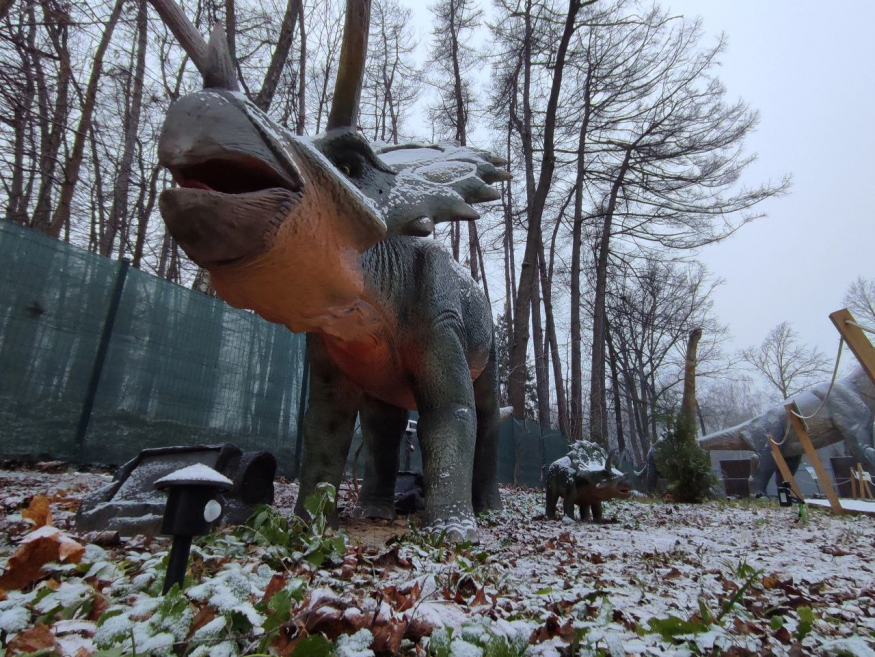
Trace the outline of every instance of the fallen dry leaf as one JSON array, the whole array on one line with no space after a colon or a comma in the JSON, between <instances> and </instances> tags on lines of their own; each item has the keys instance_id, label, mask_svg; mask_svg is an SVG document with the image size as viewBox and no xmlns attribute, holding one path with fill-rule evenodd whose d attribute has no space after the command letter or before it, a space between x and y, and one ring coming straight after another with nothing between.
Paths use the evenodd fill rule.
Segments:
<instances>
[{"instance_id":1,"label":"fallen dry leaf","mask_svg":"<svg viewBox=\"0 0 875 657\"><path fill-rule=\"evenodd\" d=\"M0 590L19 590L42 577L42 567L46 564L52 562L79 563L84 553L84 547L56 528L49 526L44 526L32 532L26 536L9 560L7 570L0 579Z\"/></svg>"},{"instance_id":2,"label":"fallen dry leaf","mask_svg":"<svg viewBox=\"0 0 875 657\"><path fill-rule=\"evenodd\" d=\"M263 601L268 601L278 592L284 588L286 580L286 577L284 573L274 573L272 576L262 598Z\"/></svg>"},{"instance_id":3,"label":"fallen dry leaf","mask_svg":"<svg viewBox=\"0 0 875 657\"><path fill-rule=\"evenodd\" d=\"M477 606L490 605L490 603L486 596L484 588L480 587L477 591L474 597L470 602L470 606L474 607Z\"/></svg>"},{"instance_id":4,"label":"fallen dry leaf","mask_svg":"<svg viewBox=\"0 0 875 657\"><path fill-rule=\"evenodd\" d=\"M215 610L208 605L205 605L199 609L194 618L187 638L190 639L195 632L214 620L217 614Z\"/></svg>"},{"instance_id":5,"label":"fallen dry leaf","mask_svg":"<svg viewBox=\"0 0 875 657\"><path fill-rule=\"evenodd\" d=\"M537 644L551 639L557 636L569 643L575 637L575 633L570 618L564 625L560 625L558 617L554 615L548 618L544 625L533 630L529 638L529 644Z\"/></svg>"},{"instance_id":6,"label":"fallen dry leaf","mask_svg":"<svg viewBox=\"0 0 875 657\"><path fill-rule=\"evenodd\" d=\"M37 528L52 524L52 516L49 499L43 494L33 496L28 506L22 513L22 518L30 520L34 525Z\"/></svg>"},{"instance_id":7,"label":"fallen dry leaf","mask_svg":"<svg viewBox=\"0 0 875 657\"><path fill-rule=\"evenodd\" d=\"M46 649L53 649L60 652L60 647L48 627L42 624L37 625L18 634L8 643L8 649L12 654L23 653L31 653Z\"/></svg>"}]
</instances>

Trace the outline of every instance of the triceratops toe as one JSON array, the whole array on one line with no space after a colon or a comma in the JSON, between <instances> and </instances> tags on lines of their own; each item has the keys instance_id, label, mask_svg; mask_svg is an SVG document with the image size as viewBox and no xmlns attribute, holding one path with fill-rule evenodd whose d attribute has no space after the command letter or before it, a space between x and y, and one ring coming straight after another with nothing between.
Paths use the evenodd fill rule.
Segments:
<instances>
[{"instance_id":1,"label":"triceratops toe","mask_svg":"<svg viewBox=\"0 0 875 657\"><path fill-rule=\"evenodd\" d=\"M453 517L446 519L437 519L427 524L424 531L432 535L442 535L445 541L452 543L461 543L466 542L474 544L480 543L476 522L473 518L464 518Z\"/></svg>"}]
</instances>

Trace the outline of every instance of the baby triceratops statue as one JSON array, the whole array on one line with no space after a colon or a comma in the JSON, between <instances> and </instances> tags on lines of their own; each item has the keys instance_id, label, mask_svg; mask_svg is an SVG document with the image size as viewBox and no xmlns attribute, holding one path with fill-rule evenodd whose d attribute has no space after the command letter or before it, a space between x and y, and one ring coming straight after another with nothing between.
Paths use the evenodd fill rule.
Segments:
<instances>
[{"instance_id":1,"label":"baby triceratops statue","mask_svg":"<svg viewBox=\"0 0 875 657\"><path fill-rule=\"evenodd\" d=\"M568 455L552 463L548 468L546 486L546 516L549 521L554 518L558 498L563 498L563 517L573 520L575 506L579 507L581 521L603 522L602 502L611 500L628 498L631 494L631 485L622 472L613 468L612 463L614 451L607 452L597 444L587 441L581 440L571 444Z\"/></svg>"}]
</instances>

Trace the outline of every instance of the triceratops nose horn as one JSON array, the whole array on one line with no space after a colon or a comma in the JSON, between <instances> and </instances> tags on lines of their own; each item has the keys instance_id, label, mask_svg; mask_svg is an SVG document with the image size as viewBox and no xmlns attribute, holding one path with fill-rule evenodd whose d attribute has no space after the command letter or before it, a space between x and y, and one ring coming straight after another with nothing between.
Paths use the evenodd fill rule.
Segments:
<instances>
[{"instance_id":1,"label":"triceratops nose horn","mask_svg":"<svg viewBox=\"0 0 875 657\"><path fill-rule=\"evenodd\" d=\"M204 88L222 89L235 91L239 89L236 76L234 63L231 57L225 32L222 24L219 20L214 26L209 39L207 64L203 72Z\"/></svg>"}]
</instances>

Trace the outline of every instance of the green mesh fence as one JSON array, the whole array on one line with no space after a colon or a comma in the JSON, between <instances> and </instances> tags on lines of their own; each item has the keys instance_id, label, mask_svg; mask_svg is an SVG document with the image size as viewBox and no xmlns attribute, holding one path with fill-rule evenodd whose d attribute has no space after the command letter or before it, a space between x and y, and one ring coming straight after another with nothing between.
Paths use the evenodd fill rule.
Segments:
<instances>
[{"instance_id":1,"label":"green mesh fence","mask_svg":"<svg viewBox=\"0 0 875 657\"><path fill-rule=\"evenodd\" d=\"M281 472L291 471L302 391L303 337L214 299L14 225L0 221L0 452L8 456L66 459L102 463L121 463L147 447L232 441L244 450L269 450L277 456ZM114 305L113 290L120 293Z\"/></svg>"},{"instance_id":2,"label":"green mesh fence","mask_svg":"<svg viewBox=\"0 0 875 657\"><path fill-rule=\"evenodd\" d=\"M546 473L546 468L554 461L566 455L568 451L568 441L561 433L531 421L520 421L512 417L501 423L499 433L499 452L498 477L500 482L532 487L539 487L543 485L543 477Z\"/></svg>"}]
</instances>

